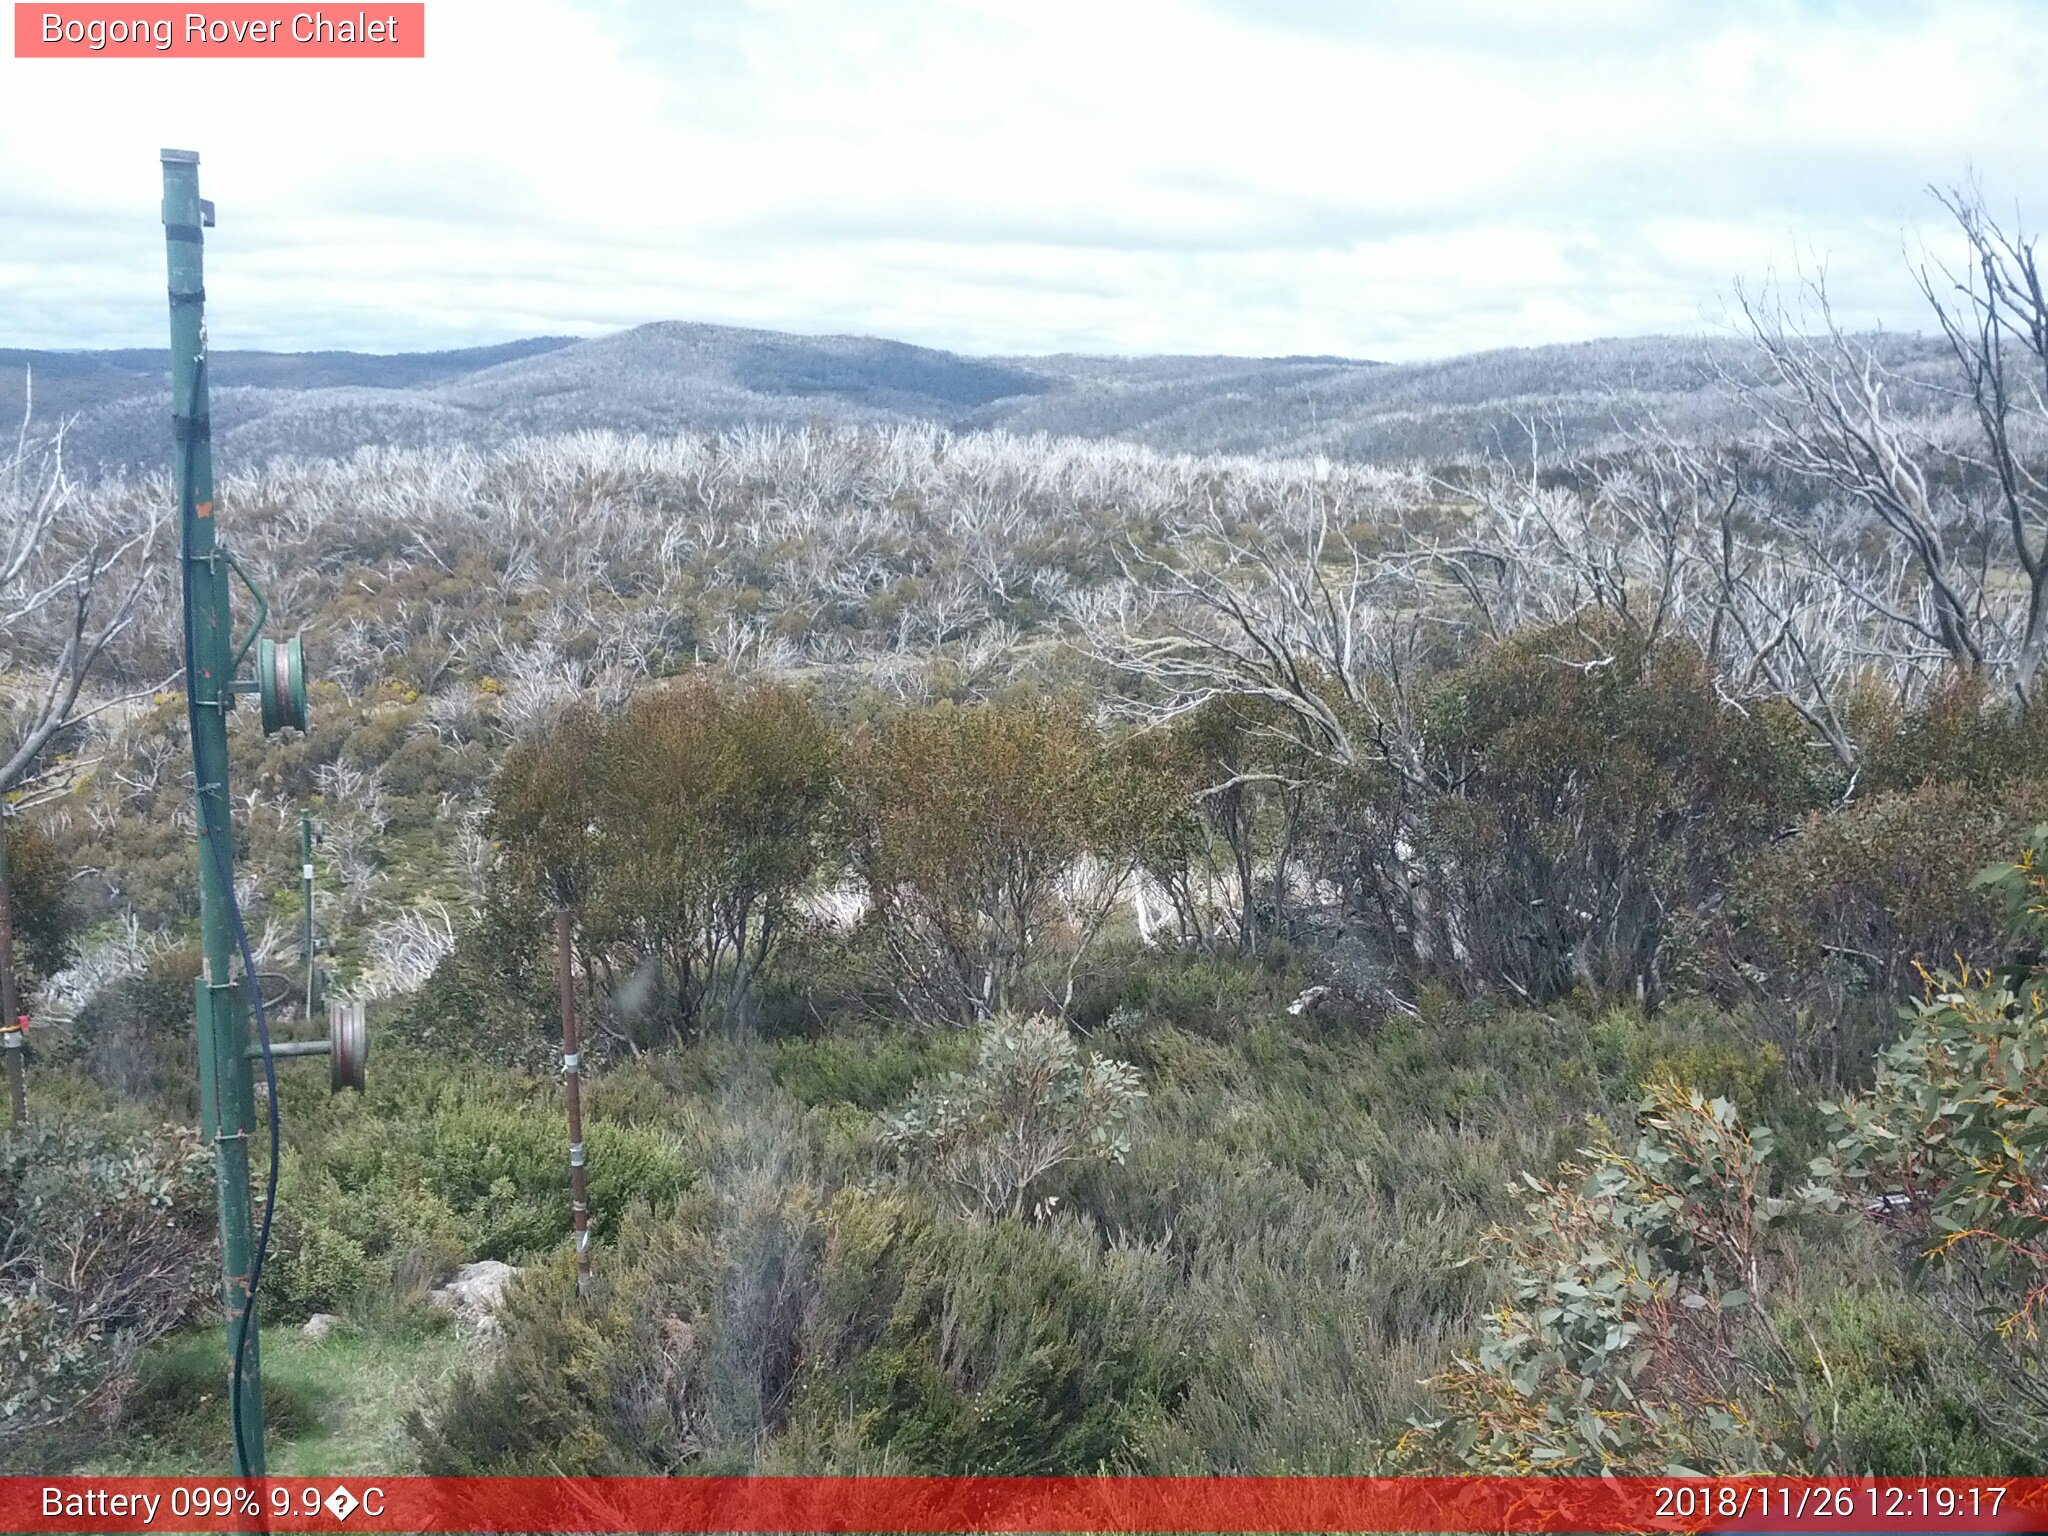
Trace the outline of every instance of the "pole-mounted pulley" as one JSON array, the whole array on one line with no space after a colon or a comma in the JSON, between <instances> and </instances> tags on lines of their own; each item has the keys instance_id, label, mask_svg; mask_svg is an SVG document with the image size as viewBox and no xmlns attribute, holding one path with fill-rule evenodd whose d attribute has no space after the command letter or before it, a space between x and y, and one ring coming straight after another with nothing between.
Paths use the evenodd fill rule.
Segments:
<instances>
[{"instance_id":1,"label":"pole-mounted pulley","mask_svg":"<svg viewBox=\"0 0 2048 1536\"><path fill-rule=\"evenodd\" d=\"M331 1003L328 1015L328 1033L325 1039L273 1042L269 1051L274 1059L325 1056L330 1058L330 1088L335 1094L346 1090L361 1091L365 1088L368 1042L364 1004L358 1001ZM251 1061L262 1060L263 1050L260 1045L250 1045L246 1053Z\"/></svg>"},{"instance_id":2,"label":"pole-mounted pulley","mask_svg":"<svg viewBox=\"0 0 2048 1536\"><path fill-rule=\"evenodd\" d=\"M336 1002L331 1006L329 1022L330 1088L337 1093L347 1089L361 1091L365 1088L368 1044L364 1003L358 1002Z\"/></svg>"},{"instance_id":3,"label":"pole-mounted pulley","mask_svg":"<svg viewBox=\"0 0 2048 1536\"><path fill-rule=\"evenodd\" d=\"M262 728L266 734L275 734L288 727L303 731L308 728L308 707L304 656L301 638L295 635L281 642L265 637L257 642L256 680L258 684Z\"/></svg>"}]
</instances>

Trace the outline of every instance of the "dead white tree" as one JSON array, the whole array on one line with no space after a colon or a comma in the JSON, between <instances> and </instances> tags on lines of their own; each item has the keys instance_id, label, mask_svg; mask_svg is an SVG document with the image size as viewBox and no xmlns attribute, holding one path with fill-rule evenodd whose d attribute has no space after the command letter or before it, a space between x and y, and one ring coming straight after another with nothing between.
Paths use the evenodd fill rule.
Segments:
<instances>
[{"instance_id":1,"label":"dead white tree","mask_svg":"<svg viewBox=\"0 0 2048 1536\"><path fill-rule=\"evenodd\" d=\"M87 696L88 683L106 666L110 646L134 625L142 598L152 583L162 514L152 498L79 497L63 463L64 428L42 437L34 434L32 380L16 443L0 462L0 692L4 692L7 741L0 762L0 794L23 790L47 771L50 746L66 729L165 685L165 681L108 696Z\"/></svg>"},{"instance_id":2,"label":"dead white tree","mask_svg":"<svg viewBox=\"0 0 2048 1536\"><path fill-rule=\"evenodd\" d=\"M2003 527L2006 547L2024 577L2019 614L2001 624L2012 656L2013 686L2023 698L2030 695L2048 645L2048 481L2043 478L2044 450L2048 450L2048 309L2033 240L2017 223L2010 233L1989 213L1980 192L1952 189L1935 193L1965 236L1968 258L1960 273L1938 266L1920 268L1919 282L1950 346L1977 433L1957 446L1956 455L1990 482L1989 501Z\"/></svg>"},{"instance_id":3,"label":"dead white tree","mask_svg":"<svg viewBox=\"0 0 2048 1536\"><path fill-rule=\"evenodd\" d=\"M1898 548L1871 552L1821 511L1794 520L1745 487L1740 467L1729 450L1681 443L1653 424L1625 435L1626 451L1592 475L1590 486L1564 486L1497 470L1468 486L1473 516L1459 538L1416 541L1466 598L1488 638L1499 639L1528 626L1556 626L1597 611L1643 646L1681 639L1699 649L1725 702L1740 708L1769 698L1788 702L1848 770L1856 768L1857 750L1847 723L1846 695L1859 677L1876 677L1907 693L1940 658L1923 640L1933 621Z\"/></svg>"},{"instance_id":4,"label":"dead white tree","mask_svg":"<svg viewBox=\"0 0 2048 1536\"><path fill-rule=\"evenodd\" d=\"M1845 704L1856 678L1914 655L1891 622L1866 612L1842 573L1864 587L1896 582L1897 571L1869 558L1819 567L1745 499L1741 478L1726 454L1679 443L1652 431L1606 462L1498 471L1377 500L1344 500L1311 483L1270 498L1219 486L1159 549L1131 549L1115 596L1079 595L1067 606L1093 654L1131 679L1130 712L1156 725L1224 699L1258 704L1239 718L1289 750L1204 787L1214 797L1253 783L1334 788L1348 818L1341 876L1422 959L1462 964L1485 913L1470 899L1477 870L1446 853L1431 827L1461 799L1468 764L1431 736L1423 703L1441 670L1471 659L1475 646L1538 630L1560 632L1559 674L1645 665L1666 646L1689 647L1705 660L1723 704L1739 711L1776 698L1796 709L1852 775L1857 761Z\"/></svg>"},{"instance_id":5,"label":"dead white tree","mask_svg":"<svg viewBox=\"0 0 2048 1536\"><path fill-rule=\"evenodd\" d=\"M1384 683L1402 676L1402 657L1415 646L1414 627L1401 619L1414 605L1402 597L1414 587L1408 561L1367 551L1333 509L1328 497L1311 492L1258 518L1242 501L1216 497L1185 522L1166 551L1154 553L1133 544L1119 555L1124 578L1118 602L1075 604L1091 652L1149 687L1148 714L1167 721L1219 698L1261 699L1288 723L1288 742L1344 768L1384 756L1401 736Z\"/></svg>"},{"instance_id":6,"label":"dead white tree","mask_svg":"<svg viewBox=\"0 0 2048 1536\"><path fill-rule=\"evenodd\" d=\"M1166 724L1221 699L1253 704L1240 718L1243 738L1272 747L1246 762L1218 763L1197 798L1218 810L1241 802L1252 787L1295 803L1310 783L1362 774L1384 778L1386 811L1372 836L1377 891L1405 909L1398 921L1425 951L1433 942L1432 891L1412 869L1424 841L1418 816L1439 789L1424 740L1417 694L1434 634L1455 594L1440 580L1431 585L1431 557L1412 548L1373 549L1369 530L1394 526L1391 506L1377 496L1341 500L1331 488L1312 482L1271 500L1242 486L1211 487L1206 502L1157 553L1134 544L1122 554L1123 580L1113 601L1076 599L1067 606L1092 654L1137 684L1129 707L1150 724ZM1240 943L1254 943L1253 895L1269 883L1276 906L1282 900L1294 838L1291 815L1270 883L1252 865L1244 826L1234 826L1235 907Z\"/></svg>"},{"instance_id":7,"label":"dead white tree","mask_svg":"<svg viewBox=\"0 0 2048 1536\"><path fill-rule=\"evenodd\" d=\"M1948 345L1948 368L1931 377L1907 347L1845 332L1831 308L1824 272L1806 278L1797 297L1738 295L1757 361L1752 374L1727 376L1760 429L1754 441L1765 463L1820 491L1824 506L1790 508L1777 518L1778 530L1806 566L1831 578L1894 640L1887 660L1933 652L1956 674L1981 677L2027 702L2048 651L2048 488L2042 466L2048 451L2048 315L2032 240L1992 219L1978 193L1936 192L1963 235L1966 257L1955 269L1936 261L1920 267L1919 283Z\"/></svg>"}]
</instances>

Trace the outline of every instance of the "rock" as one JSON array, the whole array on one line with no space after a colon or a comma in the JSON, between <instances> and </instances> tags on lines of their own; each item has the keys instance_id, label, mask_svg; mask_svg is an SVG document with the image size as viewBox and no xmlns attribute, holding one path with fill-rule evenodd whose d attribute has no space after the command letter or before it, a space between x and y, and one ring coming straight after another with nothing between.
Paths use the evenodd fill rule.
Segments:
<instances>
[{"instance_id":1,"label":"rock","mask_svg":"<svg viewBox=\"0 0 2048 1536\"><path fill-rule=\"evenodd\" d=\"M301 1332L310 1341L318 1342L327 1337L340 1322L340 1318L336 1314L322 1313L313 1313L302 1325Z\"/></svg>"},{"instance_id":2,"label":"rock","mask_svg":"<svg viewBox=\"0 0 2048 1536\"><path fill-rule=\"evenodd\" d=\"M459 1267L447 1283L429 1292L427 1299L431 1308L451 1314L457 1322L483 1333L494 1333L498 1327L496 1315L506 1287L519 1272L518 1268L496 1260L482 1260Z\"/></svg>"},{"instance_id":3,"label":"rock","mask_svg":"<svg viewBox=\"0 0 2048 1536\"><path fill-rule=\"evenodd\" d=\"M1326 985L1315 985L1308 988L1286 1007L1289 1015L1300 1017L1321 1003L1331 994L1331 988Z\"/></svg>"}]
</instances>

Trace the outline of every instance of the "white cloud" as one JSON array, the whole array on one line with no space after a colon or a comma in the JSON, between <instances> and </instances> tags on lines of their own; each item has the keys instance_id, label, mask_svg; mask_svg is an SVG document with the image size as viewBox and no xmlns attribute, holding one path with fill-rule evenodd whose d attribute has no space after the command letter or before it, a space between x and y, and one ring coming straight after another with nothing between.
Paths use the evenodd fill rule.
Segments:
<instances>
[{"instance_id":1,"label":"white cloud","mask_svg":"<svg viewBox=\"0 0 2048 1536\"><path fill-rule=\"evenodd\" d=\"M1921 185L1977 171L1997 198L2048 208L2048 108L2032 88L2048 59L2027 0L1861 5L1764 0L1706 8L1677 3L1279 0L1000 0L654 4L614 0L430 0L426 61L0 61L0 210L12 248L0 273L0 345L152 345L162 333L155 149L196 146L223 221L209 253L218 344L424 348L674 318L883 334L980 351L1308 351L1391 357L1705 324L1736 277L1823 253L1847 314L1904 327L1919 324L1900 244L1936 227Z\"/></svg>"}]
</instances>

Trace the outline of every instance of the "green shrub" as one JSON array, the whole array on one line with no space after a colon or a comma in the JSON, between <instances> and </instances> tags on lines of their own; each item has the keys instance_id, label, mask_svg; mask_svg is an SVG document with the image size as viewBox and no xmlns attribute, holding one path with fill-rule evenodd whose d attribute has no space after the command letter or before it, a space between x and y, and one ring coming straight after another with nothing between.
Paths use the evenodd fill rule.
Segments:
<instances>
[{"instance_id":1,"label":"green shrub","mask_svg":"<svg viewBox=\"0 0 2048 1536\"><path fill-rule=\"evenodd\" d=\"M54 1052L70 1066L89 1072L96 1082L120 1097L140 1105L197 1119L196 1056L193 1035L194 984L200 972L201 955L197 945L184 945L157 954L138 972L102 989L84 1004Z\"/></svg>"},{"instance_id":2,"label":"green shrub","mask_svg":"<svg viewBox=\"0 0 2048 1536\"><path fill-rule=\"evenodd\" d=\"M1054 1169L1070 1163L1122 1162L1129 1153L1132 1122L1144 1094L1130 1065L1098 1056L1084 1058L1069 1029L1057 1019L1042 1014L1024 1018L998 1015L978 1025L978 1056L973 1068L922 1085L901 1110L881 1117L881 1139L913 1169L952 1193L965 1213L1022 1216L1032 1187Z\"/></svg>"},{"instance_id":3,"label":"green shrub","mask_svg":"<svg viewBox=\"0 0 2048 1536\"><path fill-rule=\"evenodd\" d=\"M1254 1022L1278 1016L1322 974L1313 957L1275 939L1266 940L1256 957L1208 953L1178 947L1138 949L1128 945L1104 946L1104 964L1077 994L1069 1015L1079 1027L1094 1030L1116 1015L1139 1015L1217 1040L1234 1038Z\"/></svg>"},{"instance_id":4,"label":"green shrub","mask_svg":"<svg viewBox=\"0 0 2048 1536\"><path fill-rule=\"evenodd\" d=\"M1326 864L1350 888L1387 949L1472 988L1504 987L1537 1000L1583 988L1658 996L1669 918L1711 897L1736 859L1820 798L1808 734L1788 708L1729 706L1698 651L1676 640L1648 646L1627 626L1585 615L1571 623L1517 635L1428 685L1416 730L1426 755L1401 771L1359 771L1329 786L1337 821L1326 843Z\"/></svg>"},{"instance_id":5,"label":"green shrub","mask_svg":"<svg viewBox=\"0 0 2048 1536\"><path fill-rule=\"evenodd\" d=\"M451 1099L419 1129L405 1156L423 1172L425 1186L461 1219L472 1251L482 1257L517 1258L550 1247L567 1232L570 1219L565 1125L557 1115L530 1106L509 1114L503 1102ZM601 1232L615 1221L627 1198L671 1199L685 1183L682 1162L658 1132L599 1123L586 1126L587 1174L593 1229Z\"/></svg>"},{"instance_id":6,"label":"green shrub","mask_svg":"<svg viewBox=\"0 0 2048 1536\"><path fill-rule=\"evenodd\" d=\"M295 1240L289 1231L283 1236L290 1249L274 1266L266 1263L265 1301L275 1315L300 1317L357 1303L371 1284L372 1265L360 1242L327 1226L293 1223L298 1229Z\"/></svg>"},{"instance_id":7,"label":"green shrub","mask_svg":"<svg viewBox=\"0 0 2048 1536\"><path fill-rule=\"evenodd\" d=\"M1191 1370L1191 1352L1147 1300L1162 1273L1143 1274L1080 1231L960 1223L893 1194L847 1189L823 1206L815 1188L749 1176L717 1203L693 1199L676 1218L639 1231L601 1272L591 1297L579 1304L564 1266L543 1267L514 1289L503 1317L504 1351L485 1370L454 1385L436 1409L413 1424L427 1469L439 1472L716 1472L766 1467L968 1473L1092 1472L1132 1465L1156 1421L1169 1413Z\"/></svg>"},{"instance_id":8,"label":"green shrub","mask_svg":"<svg viewBox=\"0 0 2048 1536\"><path fill-rule=\"evenodd\" d=\"M455 945L423 987L393 1010L379 1034L422 1049L480 1059L505 1067L534 1072L559 1059L561 1036L549 924L522 921L493 902L476 923L458 931Z\"/></svg>"},{"instance_id":9,"label":"green shrub","mask_svg":"<svg viewBox=\"0 0 2048 1536\"><path fill-rule=\"evenodd\" d=\"M851 1414L871 1444L908 1471L933 1474L1058 1475L1130 1469L1138 1461L1155 1422L1169 1416L1193 1372L1187 1345L1147 1305L1144 1279L1078 1232L1040 1233L1008 1221L989 1227L923 1218L891 1198L846 1191L833 1205L819 1301L833 1352L805 1382L816 1408Z\"/></svg>"},{"instance_id":10,"label":"green shrub","mask_svg":"<svg viewBox=\"0 0 2048 1536\"><path fill-rule=\"evenodd\" d=\"M1869 791L1907 792L1932 784L1961 785L1989 795L2018 780L2037 779L2048 756L2048 713L2038 702L2026 707L2007 699L1994 699L1986 676L1961 674L1925 700L1908 707L1883 690L1868 691L1852 703L1852 730L1864 743L1858 780Z\"/></svg>"},{"instance_id":11,"label":"green shrub","mask_svg":"<svg viewBox=\"0 0 2048 1536\"><path fill-rule=\"evenodd\" d=\"M508 1290L499 1314L503 1345L484 1367L451 1383L433 1410L416 1412L407 1423L429 1475L595 1475L673 1471L686 1464L685 1428L667 1417L680 1402L646 1386L660 1383L668 1363L648 1270L613 1260L600 1268L589 1296L577 1298L572 1258L565 1254L541 1263Z\"/></svg>"},{"instance_id":12,"label":"green shrub","mask_svg":"<svg viewBox=\"0 0 2048 1536\"><path fill-rule=\"evenodd\" d=\"M816 1188L751 1169L717 1193L693 1192L671 1214L626 1228L606 1254L589 1296L579 1301L567 1254L539 1264L509 1294L500 1316L504 1345L482 1369L452 1383L434 1410L412 1423L426 1471L456 1474L601 1474L747 1470L788 1417L821 1238Z\"/></svg>"},{"instance_id":13,"label":"green shrub","mask_svg":"<svg viewBox=\"0 0 2048 1536\"><path fill-rule=\"evenodd\" d=\"M1402 1449L1422 1462L1500 1474L1730 1472L1798 1465L1804 1441L1781 1442L1755 1403L1754 1381L1790 1375L1791 1361L1762 1317L1766 1291L1781 1279L1784 1249L1777 1230L1796 1211L1830 1203L1817 1189L1793 1200L1769 1195L1766 1166L1774 1148L1768 1127L1745 1130L1732 1104L1664 1084L1641 1105L1641 1134L1632 1151L1602 1143L1589 1162L1566 1167L1555 1183L1523 1174L1534 1195L1521 1226L1492 1234L1504 1261L1509 1296L1484 1328L1478 1351L1435 1380L1444 1416L1418 1423Z\"/></svg>"},{"instance_id":14,"label":"green shrub","mask_svg":"<svg viewBox=\"0 0 2048 1536\"><path fill-rule=\"evenodd\" d=\"M867 1031L853 1034L831 1034L775 1042L770 1052L770 1072L775 1082L805 1105L849 1104L874 1112L902 1100L922 1077L964 1067L974 1054L974 1038L961 1033Z\"/></svg>"},{"instance_id":15,"label":"green shrub","mask_svg":"<svg viewBox=\"0 0 2048 1536\"><path fill-rule=\"evenodd\" d=\"M836 740L804 697L779 685L732 691L692 678L639 694L613 715L581 711L507 754L493 796L489 825L506 852L496 874L499 898L530 932L541 932L557 904L574 908L580 972L596 981L615 1028L639 1044L700 1032L715 1017L748 1011L757 979L797 919L797 901L823 865L837 791Z\"/></svg>"},{"instance_id":16,"label":"green shrub","mask_svg":"<svg viewBox=\"0 0 2048 1536\"><path fill-rule=\"evenodd\" d=\"M16 979L24 1007L35 986L67 962L82 917L70 893L70 861L47 832L30 817L12 816L0 823L7 841L8 883Z\"/></svg>"},{"instance_id":17,"label":"green shrub","mask_svg":"<svg viewBox=\"0 0 2048 1536\"><path fill-rule=\"evenodd\" d=\"M389 1062L362 1105L330 1107L314 1121L316 1141L287 1148L282 1174L278 1224L277 1295L296 1311L328 1309L391 1291L420 1292L428 1280L466 1258L489 1257L522 1263L567 1241L570 1228L566 1127L558 1093L472 1067L401 1058ZM602 1237L615 1232L626 1210L637 1203L672 1204L692 1178L676 1140L656 1126L621 1124L591 1116L585 1125L591 1228Z\"/></svg>"},{"instance_id":18,"label":"green shrub","mask_svg":"<svg viewBox=\"0 0 2048 1536\"><path fill-rule=\"evenodd\" d=\"M1942 1299L1900 1285L1889 1234L1872 1227L1878 1242L1844 1245L1862 1249L1840 1287L1825 1286L1827 1256L1809 1253L1805 1291L1812 1301L1787 1319L1788 1336L1805 1340L1800 1355L1803 1393L1815 1404L1814 1419L1835 1466L1865 1476L1921 1476L1936 1468L1944 1476L2037 1475L2043 1464L2040 1422L1973 1350L1960 1350Z\"/></svg>"},{"instance_id":19,"label":"green shrub","mask_svg":"<svg viewBox=\"0 0 2048 1536\"><path fill-rule=\"evenodd\" d=\"M2048 922L2048 828L2036 828L2017 864L1985 870L1981 882L2003 899L2011 942L2023 948L2022 957L2002 970L1968 966L1928 974L1924 994L1910 1005L1908 1033L1880 1057L1876 1080L1866 1093L1828 1106L1836 1133L1830 1157L1816 1164L1816 1174L1845 1181L1921 1232L1927 1260L1975 1272L1985 1316L1999 1336L2033 1337L2048 1306L2048 968L2040 958Z\"/></svg>"},{"instance_id":20,"label":"green shrub","mask_svg":"<svg viewBox=\"0 0 2048 1536\"><path fill-rule=\"evenodd\" d=\"M1696 997L1679 998L1650 1014L1628 1005L1609 1008L1591 1023L1588 1040L1607 1085L1619 1096L1629 1097L1651 1082L1678 1082L1733 1103L1745 1120L1769 1122L1783 1141L1788 1120L1807 1130L1813 1119L1812 1103L1789 1069L1785 1053L1774 1041L1758 1041L1754 1028Z\"/></svg>"},{"instance_id":21,"label":"green shrub","mask_svg":"<svg viewBox=\"0 0 2048 1536\"><path fill-rule=\"evenodd\" d=\"M2048 814L2048 785L2032 780L2010 784L1995 798L1956 784L1929 784L1909 792L1878 793L1831 814L1812 813L1793 836L1751 853L1733 870L1724 900L1686 925L1680 973L1697 980L1726 1004L1747 1006L1770 1025L1807 1076L1838 1084L1861 1073L1875 1050L1896 1034L1897 997L1918 987L1918 967L1984 955L1998 942L2001 926L1997 904L1971 883L1973 874L2013 843L2034 818Z\"/></svg>"},{"instance_id":22,"label":"green shrub","mask_svg":"<svg viewBox=\"0 0 2048 1536\"><path fill-rule=\"evenodd\" d=\"M1030 701L909 710L854 733L846 754L856 870L870 901L863 928L876 950L882 982L917 1018L966 1019L982 1013L1027 1007L1039 996L1064 1008L1080 956L1101 932L1137 858L1147 816L1173 799L1136 791L1143 765L1112 749L1086 717L1062 704ZM1102 866L1084 890L1068 881L1078 862L1092 855Z\"/></svg>"},{"instance_id":23,"label":"green shrub","mask_svg":"<svg viewBox=\"0 0 2048 1536\"><path fill-rule=\"evenodd\" d=\"M190 1130L70 1118L15 1134L0 1145L0 1466L11 1465L33 1444L41 1458L54 1457L64 1433L89 1412L105 1415L118 1407L142 1350L191 1316L218 1282L211 1150Z\"/></svg>"}]
</instances>

